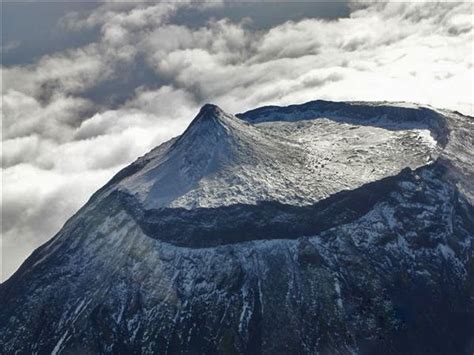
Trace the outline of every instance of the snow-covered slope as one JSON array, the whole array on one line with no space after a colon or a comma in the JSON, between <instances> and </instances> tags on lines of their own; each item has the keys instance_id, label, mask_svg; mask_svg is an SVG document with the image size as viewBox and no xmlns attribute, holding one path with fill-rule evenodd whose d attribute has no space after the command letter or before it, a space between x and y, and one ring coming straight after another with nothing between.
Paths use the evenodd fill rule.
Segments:
<instances>
[{"instance_id":1,"label":"snow-covered slope","mask_svg":"<svg viewBox=\"0 0 474 355\"><path fill-rule=\"evenodd\" d=\"M161 145L117 174L47 243L34 252L10 279L0 286L0 354L351 354L472 354L474 349L474 165L473 118L451 112L412 105L388 103L343 103L318 101L287 107L265 107L234 116L212 105L205 105L183 135Z\"/></svg>"},{"instance_id":2,"label":"snow-covered slope","mask_svg":"<svg viewBox=\"0 0 474 355\"><path fill-rule=\"evenodd\" d=\"M305 120L268 122L254 125L224 112L216 106L206 104L187 130L161 156L149 158L142 170L119 183L119 189L136 195L146 208L153 209L165 207L214 207L236 204L255 204L261 201L274 201L295 205L309 205L342 190L352 189L387 176L396 174L406 167L416 168L436 159L438 152L437 143L430 133L428 126L416 128L381 119L378 127L374 125L358 125L354 122L340 122L313 114L307 114Z\"/></svg>"}]
</instances>

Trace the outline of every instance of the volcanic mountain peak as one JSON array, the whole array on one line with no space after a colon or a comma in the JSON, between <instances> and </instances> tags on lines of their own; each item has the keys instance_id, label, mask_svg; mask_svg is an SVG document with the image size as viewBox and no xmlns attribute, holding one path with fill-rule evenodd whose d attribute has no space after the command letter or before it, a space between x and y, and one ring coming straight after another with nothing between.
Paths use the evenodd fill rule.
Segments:
<instances>
[{"instance_id":1,"label":"volcanic mountain peak","mask_svg":"<svg viewBox=\"0 0 474 355\"><path fill-rule=\"evenodd\" d=\"M204 121L211 120L218 122L219 122L225 117L230 115L223 111L219 106L212 104L209 103L202 106L198 114L194 119L191 124L198 122Z\"/></svg>"},{"instance_id":2,"label":"volcanic mountain peak","mask_svg":"<svg viewBox=\"0 0 474 355\"><path fill-rule=\"evenodd\" d=\"M207 104L182 136L160 146L120 172L83 207L50 241L35 251L11 278L0 286L0 354L46 354L230 354L375 354L387 352L398 354L472 354L474 319L473 279L474 209L465 196L473 189L473 119L453 113L438 114L430 110L372 104L315 102L287 108L257 109L237 117Z\"/></svg>"},{"instance_id":3,"label":"volcanic mountain peak","mask_svg":"<svg viewBox=\"0 0 474 355\"><path fill-rule=\"evenodd\" d=\"M175 140L168 148L147 162L143 169L128 177L118 187L134 194L149 208L158 208L172 206L206 206L206 196L213 193L207 190L217 191L228 187L239 178L237 170L254 162L262 160L269 161L275 158L270 155L276 148L274 144L269 142L267 134L261 132L254 126L232 115L226 113L214 105L207 105L203 107L182 135Z\"/></svg>"},{"instance_id":4,"label":"volcanic mountain peak","mask_svg":"<svg viewBox=\"0 0 474 355\"><path fill-rule=\"evenodd\" d=\"M234 126L236 123L232 121L236 120L241 121L239 119L225 112L217 106L212 104L205 104L200 110L196 117L192 121L188 128L186 130L181 137L182 140L186 138L197 130L203 135L205 130L209 134L214 134L218 132L224 132L229 133L230 126Z\"/></svg>"},{"instance_id":5,"label":"volcanic mountain peak","mask_svg":"<svg viewBox=\"0 0 474 355\"><path fill-rule=\"evenodd\" d=\"M226 113L215 105L208 104L203 106L198 114L184 133L158 155L150 158L141 170L123 180L119 185L119 189L136 196L148 209L167 207L215 207L236 204L256 204L260 201L272 201L299 206L312 204L341 190L358 187L365 183L397 173L407 166L414 168L425 164L437 156L437 143L431 136L429 127L407 119L403 126L384 121L384 110L375 111L371 125L361 120L341 119L337 114L342 110L338 107L325 107L320 115L314 107L310 110L294 107L290 110L297 120L284 121L272 120L269 115L263 123L252 123L255 113L236 116ZM278 109L272 108L274 117L279 117Z\"/></svg>"},{"instance_id":6,"label":"volcanic mountain peak","mask_svg":"<svg viewBox=\"0 0 474 355\"><path fill-rule=\"evenodd\" d=\"M186 141L186 144L194 144L203 143L206 141L213 140L223 143L224 140L238 140L237 136L247 135L253 135L250 132L252 127L248 122L222 110L220 107L212 104L205 104L199 111L199 112L176 142L175 146L183 145L182 141ZM195 142L195 140L199 140L202 142ZM213 148L205 146L206 149Z\"/></svg>"}]
</instances>

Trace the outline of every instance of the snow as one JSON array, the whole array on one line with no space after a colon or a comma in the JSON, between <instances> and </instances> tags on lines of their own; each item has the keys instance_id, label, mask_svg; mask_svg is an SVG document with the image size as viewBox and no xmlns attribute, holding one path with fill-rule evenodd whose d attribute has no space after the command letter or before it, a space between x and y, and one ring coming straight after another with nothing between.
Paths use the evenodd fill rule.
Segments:
<instances>
[{"instance_id":1,"label":"snow","mask_svg":"<svg viewBox=\"0 0 474 355\"><path fill-rule=\"evenodd\" d=\"M454 252L448 245L444 244L439 244L438 247L438 249L445 259L447 259L455 257L455 253Z\"/></svg>"},{"instance_id":2,"label":"snow","mask_svg":"<svg viewBox=\"0 0 474 355\"><path fill-rule=\"evenodd\" d=\"M83 298L77 306L73 313L74 315L75 316L79 314L80 314L80 312L83 308L86 302Z\"/></svg>"},{"instance_id":3,"label":"snow","mask_svg":"<svg viewBox=\"0 0 474 355\"><path fill-rule=\"evenodd\" d=\"M61 350L62 345L66 339L66 338L68 334L68 330L66 330L62 337L59 340L51 353L51 355L58 355Z\"/></svg>"},{"instance_id":4,"label":"snow","mask_svg":"<svg viewBox=\"0 0 474 355\"><path fill-rule=\"evenodd\" d=\"M250 319L252 310L247 299L248 295L244 294L242 297L243 301L243 304L241 312L239 319L239 332L243 335L244 331L248 325L248 323Z\"/></svg>"},{"instance_id":5,"label":"snow","mask_svg":"<svg viewBox=\"0 0 474 355\"><path fill-rule=\"evenodd\" d=\"M337 298L336 300L338 308L341 309L343 308L343 305L341 295L341 289L339 280L336 277L335 279L335 283L334 285L337 296Z\"/></svg>"},{"instance_id":6,"label":"snow","mask_svg":"<svg viewBox=\"0 0 474 355\"><path fill-rule=\"evenodd\" d=\"M312 204L342 190L353 189L366 183L399 173L405 167L415 168L427 164L438 155L438 146L428 129L415 128L411 129L399 128L394 129L392 124L387 123L388 128L384 128L381 119L378 125L362 125L344 122L328 117L320 117L294 121L274 121L251 124L223 111L216 107L204 107L183 135L147 159L144 168L120 182L118 188L136 196L146 208L181 207L189 209L200 207L210 208L235 204L256 204L260 201L272 201L299 206Z\"/></svg>"},{"instance_id":7,"label":"snow","mask_svg":"<svg viewBox=\"0 0 474 355\"><path fill-rule=\"evenodd\" d=\"M395 127L387 124L367 125L338 120L328 115L295 120L248 123L209 106L183 135L155 149L138 161L139 169L109 186L105 193L117 188L132 193L148 208L171 207L214 207L236 203L256 203L260 200L271 200L298 205L310 204L343 189L352 189L365 183L398 173L402 168L423 166L414 177L410 174L400 176L393 191L359 218L304 238L316 248L324 263L309 261L303 265L299 252L303 236L290 234L284 239L238 241L217 246L197 248L169 244L147 234L123 206L102 209L104 194L93 200L70 221L52 242L33 256L28 270L19 276L19 290L28 290L17 297L22 308L5 307L5 315L10 308L31 322L30 311L43 305L42 299L54 299L58 289L62 290L57 308L51 308L58 322L44 343L56 354L67 349L68 344L87 339L92 305L103 304L110 309L115 320L126 325L129 332L125 339L142 342L141 352L153 352L158 345L151 339L158 334L167 340L175 330L179 335L182 347L195 340L199 324L192 318L196 311L211 324L239 332L243 339L248 338L249 322L260 315L265 323L274 319L274 309L288 309L287 321L306 312L319 315L327 324L348 324L350 329L360 329L362 334L373 334L377 325L374 317L349 319L357 302L344 287L358 284L379 302L378 297L400 269L416 280L428 279L435 284L441 277L439 270L449 269L456 285L464 285L473 237L463 227L463 216L451 208L462 199L462 193L456 195L446 176L440 177L433 173L435 166L426 163L441 155L470 175L472 164L472 148L469 144L470 125L455 129L446 147L439 146L428 128ZM12 325L2 340L7 342L6 351L28 343L22 337L39 324L30 322L23 327ZM440 222L444 226L434 231L435 245L419 243L425 227ZM339 340L345 328L331 328L338 330L330 334L339 349L354 349ZM278 342L272 337L275 327L267 327L263 345ZM319 334L303 327L302 335L317 341ZM139 311L131 307L137 290L139 294ZM390 316L393 305L387 299L385 312ZM285 222L284 216L275 216L275 220ZM413 197L420 192L426 200ZM458 233L450 240L454 229ZM39 340L28 338L31 344Z\"/></svg>"}]
</instances>

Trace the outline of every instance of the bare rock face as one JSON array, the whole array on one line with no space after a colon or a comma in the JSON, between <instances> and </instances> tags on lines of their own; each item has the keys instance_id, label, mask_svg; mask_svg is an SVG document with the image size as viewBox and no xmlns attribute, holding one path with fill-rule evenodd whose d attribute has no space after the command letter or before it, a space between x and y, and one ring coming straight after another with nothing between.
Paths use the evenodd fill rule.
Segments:
<instances>
[{"instance_id":1,"label":"bare rock face","mask_svg":"<svg viewBox=\"0 0 474 355\"><path fill-rule=\"evenodd\" d=\"M233 116L212 105L205 105L183 135L163 144L118 173L47 243L36 250L10 279L0 285L0 354L150 354L471 354L474 350L474 230L473 183L474 119L456 113L415 106L381 103L344 103L316 101L288 107L266 107Z\"/></svg>"}]
</instances>

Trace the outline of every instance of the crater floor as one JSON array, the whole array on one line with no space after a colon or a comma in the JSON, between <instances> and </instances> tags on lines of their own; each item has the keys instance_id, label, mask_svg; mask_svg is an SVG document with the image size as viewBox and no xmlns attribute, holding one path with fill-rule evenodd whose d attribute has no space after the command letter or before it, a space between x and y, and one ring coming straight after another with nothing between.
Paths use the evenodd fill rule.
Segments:
<instances>
[{"instance_id":1,"label":"crater floor","mask_svg":"<svg viewBox=\"0 0 474 355\"><path fill-rule=\"evenodd\" d=\"M298 206L310 205L342 190L350 190L385 177L398 174L405 167L416 168L427 164L437 158L439 151L437 143L427 128L409 128L388 123L384 124L382 116L377 125L365 125L320 116L294 121L273 121L253 124L226 113L215 106L207 105L211 107L202 110L185 133L181 137L144 157L144 168L138 173L124 179L118 188L136 196L147 209L170 207L194 208L199 207L211 208L236 204L256 204L261 201L271 201Z\"/></svg>"}]
</instances>

